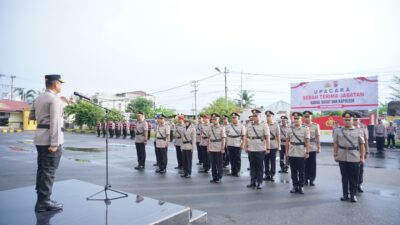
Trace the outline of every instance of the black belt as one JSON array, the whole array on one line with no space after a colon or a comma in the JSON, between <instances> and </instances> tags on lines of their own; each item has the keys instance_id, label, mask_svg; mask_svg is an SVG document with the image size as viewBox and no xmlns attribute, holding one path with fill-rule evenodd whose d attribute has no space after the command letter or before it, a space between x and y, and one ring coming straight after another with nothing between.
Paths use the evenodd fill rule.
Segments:
<instances>
[{"instance_id":1,"label":"black belt","mask_svg":"<svg viewBox=\"0 0 400 225\"><path fill-rule=\"evenodd\" d=\"M303 143L290 142L290 144L298 146L303 145L305 144Z\"/></svg>"},{"instance_id":2,"label":"black belt","mask_svg":"<svg viewBox=\"0 0 400 225\"><path fill-rule=\"evenodd\" d=\"M208 137L202 137L202 139L208 139Z\"/></svg>"},{"instance_id":3,"label":"black belt","mask_svg":"<svg viewBox=\"0 0 400 225\"><path fill-rule=\"evenodd\" d=\"M188 144L192 142L193 141L183 141L183 144Z\"/></svg>"},{"instance_id":4,"label":"black belt","mask_svg":"<svg viewBox=\"0 0 400 225\"><path fill-rule=\"evenodd\" d=\"M50 125L46 124L39 124L38 123L37 128L47 129L50 129ZM64 132L64 128L61 128L61 131Z\"/></svg>"},{"instance_id":5,"label":"black belt","mask_svg":"<svg viewBox=\"0 0 400 225\"><path fill-rule=\"evenodd\" d=\"M232 136L233 135L228 135L228 137L233 138L237 138L242 137L240 135Z\"/></svg>"},{"instance_id":6,"label":"black belt","mask_svg":"<svg viewBox=\"0 0 400 225\"><path fill-rule=\"evenodd\" d=\"M263 139L260 137L247 137L252 140L257 139Z\"/></svg>"},{"instance_id":7,"label":"black belt","mask_svg":"<svg viewBox=\"0 0 400 225\"><path fill-rule=\"evenodd\" d=\"M157 139L162 140L166 140L166 138L157 137Z\"/></svg>"},{"instance_id":8,"label":"black belt","mask_svg":"<svg viewBox=\"0 0 400 225\"><path fill-rule=\"evenodd\" d=\"M316 139L315 138L311 138L310 141L310 142L314 142Z\"/></svg>"},{"instance_id":9,"label":"black belt","mask_svg":"<svg viewBox=\"0 0 400 225\"><path fill-rule=\"evenodd\" d=\"M358 150L358 147L351 147L339 146L341 145L337 146L342 149L349 150Z\"/></svg>"},{"instance_id":10,"label":"black belt","mask_svg":"<svg viewBox=\"0 0 400 225\"><path fill-rule=\"evenodd\" d=\"M275 137L271 138L269 139L271 140L275 140Z\"/></svg>"},{"instance_id":11,"label":"black belt","mask_svg":"<svg viewBox=\"0 0 400 225\"><path fill-rule=\"evenodd\" d=\"M285 139L281 139L281 142L286 142L286 140Z\"/></svg>"},{"instance_id":12,"label":"black belt","mask_svg":"<svg viewBox=\"0 0 400 225\"><path fill-rule=\"evenodd\" d=\"M177 137L176 139L181 139L181 137Z\"/></svg>"},{"instance_id":13,"label":"black belt","mask_svg":"<svg viewBox=\"0 0 400 225\"><path fill-rule=\"evenodd\" d=\"M145 133L134 133L137 135L143 135Z\"/></svg>"},{"instance_id":14,"label":"black belt","mask_svg":"<svg viewBox=\"0 0 400 225\"><path fill-rule=\"evenodd\" d=\"M216 139L214 140L209 140L212 142L221 142L221 139Z\"/></svg>"}]
</instances>

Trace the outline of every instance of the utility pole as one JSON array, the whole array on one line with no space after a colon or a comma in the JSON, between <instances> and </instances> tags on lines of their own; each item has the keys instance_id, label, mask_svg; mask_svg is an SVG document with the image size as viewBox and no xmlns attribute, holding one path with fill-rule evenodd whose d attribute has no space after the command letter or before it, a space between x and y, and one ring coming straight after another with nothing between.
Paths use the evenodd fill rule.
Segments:
<instances>
[{"instance_id":1,"label":"utility pole","mask_svg":"<svg viewBox=\"0 0 400 225\"><path fill-rule=\"evenodd\" d=\"M16 77L17 76L10 76L11 80L11 91L10 100L13 100L13 82Z\"/></svg>"},{"instance_id":2,"label":"utility pole","mask_svg":"<svg viewBox=\"0 0 400 225\"><path fill-rule=\"evenodd\" d=\"M197 119L198 115L197 117L197 99L198 85L196 79L194 82L193 80L191 86L195 88L194 89L192 92L194 92L195 103L194 110L195 119L197 122L198 117Z\"/></svg>"},{"instance_id":3,"label":"utility pole","mask_svg":"<svg viewBox=\"0 0 400 225\"><path fill-rule=\"evenodd\" d=\"M224 69L225 88L225 107L227 108L228 105L227 98L228 89L227 84L227 75L228 71L226 66Z\"/></svg>"}]
</instances>

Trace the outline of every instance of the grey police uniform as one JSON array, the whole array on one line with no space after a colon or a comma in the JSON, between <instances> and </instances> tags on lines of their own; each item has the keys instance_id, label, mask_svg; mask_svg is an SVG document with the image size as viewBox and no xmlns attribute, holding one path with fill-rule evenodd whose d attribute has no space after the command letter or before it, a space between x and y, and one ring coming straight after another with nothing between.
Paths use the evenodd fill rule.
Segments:
<instances>
[{"instance_id":1,"label":"grey police uniform","mask_svg":"<svg viewBox=\"0 0 400 225\"><path fill-rule=\"evenodd\" d=\"M338 154L337 156L342 177L342 188L344 197L348 197L349 192L352 197L355 196L357 188L358 182L358 178L360 159L360 152L359 145L365 143L364 137L362 132L358 129L352 127L348 129L343 127L340 131L335 132L334 141L338 147Z\"/></svg>"},{"instance_id":2,"label":"grey police uniform","mask_svg":"<svg viewBox=\"0 0 400 225\"><path fill-rule=\"evenodd\" d=\"M317 163L316 157L318 148L317 143L317 136L319 139L320 135L320 128L319 124L313 122L309 124L305 124L303 125L308 127L310 132L310 141L309 152L309 156L306 160L305 169L305 175L306 183L308 183L308 179L312 185L316 177L316 168L317 170L316 161Z\"/></svg>"},{"instance_id":3,"label":"grey police uniform","mask_svg":"<svg viewBox=\"0 0 400 225\"><path fill-rule=\"evenodd\" d=\"M294 127L288 130L289 146L288 153L291 172L291 176L293 187L298 189L303 187L305 179L305 162L306 148L305 144L306 140L310 138L309 128L305 126L298 127Z\"/></svg>"},{"instance_id":4,"label":"grey police uniform","mask_svg":"<svg viewBox=\"0 0 400 225\"><path fill-rule=\"evenodd\" d=\"M200 147L202 152L203 166L204 171L209 171L210 167L210 161L208 151L208 143L209 139L208 132L209 132L211 128L211 124L203 124L201 127L201 136Z\"/></svg>"},{"instance_id":5,"label":"grey police uniform","mask_svg":"<svg viewBox=\"0 0 400 225\"><path fill-rule=\"evenodd\" d=\"M276 123L270 123L272 124L268 124L268 126L270 130L270 144L269 153L264 157L265 175L265 180L270 180L274 181L274 179L273 178L276 172L276 151L277 153L279 146L280 148L280 143L278 146L278 141L280 141L280 129L278 124Z\"/></svg>"},{"instance_id":6,"label":"grey police uniform","mask_svg":"<svg viewBox=\"0 0 400 225\"><path fill-rule=\"evenodd\" d=\"M36 179L36 187L38 202L50 201L55 172L58 167L62 153L62 146L64 142L63 125L63 117L64 105L60 98L56 94L49 90L47 90L36 98L32 106L30 117L32 120L36 119L38 125L34 137L34 143L36 146L38 154L37 159L38 165ZM49 146L58 146L57 152L49 152L48 150Z\"/></svg>"},{"instance_id":7,"label":"grey police uniform","mask_svg":"<svg viewBox=\"0 0 400 225\"><path fill-rule=\"evenodd\" d=\"M226 131L227 139L227 150L229 151L229 155L231 167L231 174L233 175L237 175L240 173L241 165L241 150L240 148L244 140L243 141L245 134L246 136L246 131L245 126L239 123L235 125L232 123L225 127Z\"/></svg>"},{"instance_id":8,"label":"grey police uniform","mask_svg":"<svg viewBox=\"0 0 400 225\"><path fill-rule=\"evenodd\" d=\"M146 157L145 144L146 139L145 136L146 132L148 132L148 125L146 121L140 121L138 120L135 124L135 130L134 128L135 136L135 144L137 153L138 161L139 166L144 168L145 166Z\"/></svg>"},{"instance_id":9,"label":"grey police uniform","mask_svg":"<svg viewBox=\"0 0 400 225\"><path fill-rule=\"evenodd\" d=\"M209 138L209 145L207 150L209 151L210 161L212 169L212 176L214 180L217 180L222 178L223 173L223 169L222 154L223 146L221 146L222 143L226 137L225 128L224 126L218 124L218 126L216 126L212 125L207 134Z\"/></svg>"},{"instance_id":10,"label":"grey police uniform","mask_svg":"<svg viewBox=\"0 0 400 225\"><path fill-rule=\"evenodd\" d=\"M165 124L163 125L158 124L155 136L156 138L156 148L160 157L159 168L161 170L165 170L167 166L168 161L167 154L168 146L166 146L167 144L167 135L171 134L170 133L170 126Z\"/></svg>"},{"instance_id":11,"label":"grey police uniform","mask_svg":"<svg viewBox=\"0 0 400 225\"><path fill-rule=\"evenodd\" d=\"M253 185L258 184L262 184L263 178L263 162L265 155L266 150L265 145L265 135L269 140L270 136L270 132L269 128L267 124L259 123L254 123L248 125L246 129L247 131L247 136L248 154L250 165L250 171L251 179L250 184ZM269 148L269 146L266 147Z\"/></svg>"},{"instance_id":12,"label":"grey police uniform","mask_svg":"<svg viewBox=\"0 0 400 225\"><path fill-rule=\"evenodd\" d=\"M383 151L384 150L384 146L386 134L386 129L384 125L382 124L376 124L374 128L374 136L376 140L376 147L379 152Z\"/></svg>"},{"instance_id":13,"label":"grey police uniform","mask_svg":"<svg viewBox=\"0 0 400 225\"><path fill-rule=\"evenodd\" d=\"M197 124L195 127L196 135L196 145L198 160L198 165L202 164L203 162L202 157L202 153L200 148L201 134L201 124Z\"/></svg>"},{"instance_id":14,"label":"grey police uniform","mask_svg":"<svg viewBox=\"0 0 400 225\"><path fill-rule=\"evenodd\" d=\"M185 130L186 129L184 124L183 123L181 124L177 123L174 130L174 143L176 150L176 155L178 164L177 169L182 169L182 153L181 149L182 141L182 137Z\"/></svg>"},{"instance_id":15,"label":"grey police uniform","mask_svg":"<svg viewBox=\"0 0 400 225\"><path fill-rule=\"evenodd\" d=\"M182 165L184 173L184 175L191 175L192 169L192 163L193 151L195 147L196 139L196 133L195 128L191 125L188 127L184 126L184 127L181 134L182 134L182 143L181 147L182 155Z\"/></svg>"}]
</instances>

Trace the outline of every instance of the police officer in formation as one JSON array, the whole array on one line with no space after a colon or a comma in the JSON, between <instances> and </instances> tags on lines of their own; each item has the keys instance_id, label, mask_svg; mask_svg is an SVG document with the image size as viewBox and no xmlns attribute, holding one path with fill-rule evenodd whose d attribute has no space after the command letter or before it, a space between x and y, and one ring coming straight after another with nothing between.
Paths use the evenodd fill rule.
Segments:
<instances>
[{"instance_id":1,"label":"police officer in formation","mask_svg":"<svg viewBox=\"0 0 400 225\"><path fill-rule=\"evenodd\" d=\"M122 130L123 138L126 139L128 132L127 130L128 126L127 121L125 120L123 120L122 125Z\"/></svg>"},{"instance_id":2,"label":"police officer in formation","mask_svg":"<svg viewBox=\"0 0 400 225\"><path fill-rule=\"evenodd\" d=\"M113 138L114 134L115 123L114 125L113 121L109 121L108 123L108 127L109 133L110 138Z\"/></svg>"},{"instance_id":3,"label":"police officer in formation","mask_svg":"<svg viewBox=\"0 0 400 225\"><path fill-rule=\"evenodd\" d=\"M210 119L209 115L205 115L207 114L203 115L203 122L204 122L201 127L201 138L200 147L202 154L203 168L204 169L199 172L205 173L208 173L210 169L210 161L208 152L209 138L208 134L211 129Z\"/></svg>"},{"instance_id":4,"label":"police officer in formation","mask_svg":"<svg viewBox=\"0 0 400 225\"><path fill-rule=\"evenodd\" d=\"M320 136L320 128L319 124L312 122L312 112L310 111L305 111L303 112L304 120L304 126L308 126L310 133L310 143L309 156L306 160L305 171L305 185L311 184L310 185L310 186L314 186L315 185L314 180L315 182L316 175L317 153L321 153Z\"/></svg>"},{"instance_id":5,"label":"police officer in formation","mask_svg":"<svg viewBox=\"0 0 400 225\"><path fill-rule=\"evenodd\" d=\"M223 163L222 158L225 151L225 137L226 139L225 127L221 125L219 120L220 118L219 114L215 113L211 115L212 118L212 124L207 134L208 140L208 146L207 151L209 152L209 156L211 164L212 172L212 180L209 181L212 183L220 183L223 175Z\"/></svg>"},{"instance_id":6,"label":"police officer in formation","mask_svg":"<svg viewBox=\"0 0 400 225\"><path fill-rule=\"evenodd\" d=\"M364 138L364 149L365 153L364 156L365 160L367 160L369 153L369 149L368 140L369 136L367 126L364 125L361 121L361 114L357 112L354 112L353 125L353 126L361 132ZM362 163L360 163L359 175L358 176L357 192L361 192L360 193L364 192L362 187L364 174L364 164Z\"/></svg>"},{"instance_id":7,"label":"police officer in formation","mask_svg":"<svg viewBox=\"0 0 400 225\"><path fill-rule=\"evenodd\" d=\"M165 122L166 117L164 114L160 114L158 115L157 116L157 125L155 134L156 148L157 153L158 152L159 156L159 160L158 167L160 167L156 170L156 174L157 173L165 174L167 166L168 160L167 152L170 140L170 134L171 130L169 125Z\"/></svg>"},{"instance_id":8,"label":"police officer in formation","mask_svg":"<svg viewBox=\"0 0 400 225\"><path fill-rule=\"evenodd\" d=\"M105 119L104 119L101 126L102 126L102 131L103 137L104 139L107 134L106 132L107 128L107 124Z\"/></svg>"},{"instance_id":9,"label":"police officer in formation","mask_svg":"<svg viewBox=\"0 0 400 225\"><path fill-rule=\"evenodd\" d=\"M138 161L138 165L134 168L138 170L142 170L145 168L146 154L145 147L147 143L148 127L147 123L144 119L145 116L143 112L138 112L137 115L137 120L135 124L135 131L134 129L135 135L135 143L137 154Z\"/></svg>"},{"instance_id":10,"label":"police officer in formation","mask_svg":"<svg viewBox=\"0 0 400 225\"><path fill-rule=\"evenodd\" d=\"M117 120L114 121L115 126L114 130L115 129L116 138L119 138L121 135L121 123Z\"/></svg>"},{"instance_id":11,"label":"police officer in formation","mask_svg":"<svg viewBox=\"0 0 400 225\"><path fill-rule=\"evenodd\" d=\"M357 190L359 170L359 165L365 163L364 145L365 143L364 134L358 129L353 126L353 121L354 113L350 111L346 111L342 115L344 119L344 127L335 133L334 140L334 160L339 163L340 170L342 178L342 186L343 196L341 197L341 201L350 201L354 203L357 202L356 194Z\"/></svg>"},{"instance_id":12,"label":"police officer in formation","mask_svg":"<svg viewBox=\"0 0 400 225\"><path fill-rule=\"evenodd\" d=\"M270 132L270 147L268 150L269 153L265 156L264 161L265 171L265 175L264 180L274 182L274 176L276 172L276 153L281 150L280 137L280 129L278 124L273 122L273 118L274 114L273 112L268 110L265 113L267 120L267 124L269 128Z\"/></svg>"},{"instance_id":13,"label":"police officer in formation","mask_svg":"<svg viewBox=\"0 0 400 225\"><path fill-rule=\"evenodd\" d=\"M374 137L376 140L376 146L378 153L382 153L384 151L384 147L386 134L386 129L380 118L378 120L378 124L374 126Z\"/></svg>"},{"instance_id":14,"label":"police officer in formation","mask_svg":"<svg viewBox=\"0 0 400 225\"><path fill-rule=\"evenodd\" d=\"M223 155L223 168L226 168L230 163L229 155L229 151L227 150L227 146L225 141L225 149ZM222 115L222 126L224 126L226 131L226 128L229 124L229 117L226 115Z\"/></svg>"},{"instance_id":15,"label":"police officer in formation","mask_svg":"<svg viewBox=\"0 0 400 225\"><path fill-rule=\"evenodd\" d=\"M252 119L252 123L249 123L247 127L247 134L245 140L245 150L248 154L250 165L250 177L251 175L250 184L246 187L253 188L262 189L263 183L263 170L264 172L263 163L265 155L269 153L270 145L270 131L267 124L261 123L260 119L260 115L261 111L254 109L252 111L253 115Z\"/></svg>"},{"instance_id":16,"label":"police officer in formation","mask_svg":"<svg viewBox=\"0 0 400 225\"><path fill-rule=\"evenodd\" d=\"M101 122L100 121L99 119L96 124L97 133L97 137L100 137L102 126Z\"/></svg>"},{"instance_id":17,"label":"police officer in formation","mask_svg":"<svg viewBox=\"0 0 400 225\"><path fill-rule=\"evenodd\" d=\"M197 165L202 165L203 162L202 157L202 152L200 147L201 135L201 127L203 123L203 120L202 115L199 115L197 123L195 127L196 133L196 147L197 151L198 161Z\"/></svg>"},{"instance_id":18,"label":"police officer in formation","mask_svg":"<svg viewBox=\"0 0 400 225\"><path fill-rule=\"evenodd\" d=\"M129 124L129 128L130 136L131 139L134 139L135 135L135 123L132 119Z\"/></svg>"},{"instance_id":19,"label":"police officer in formation","mask_svg":"<svg viewBox=\"0 0 400 225\"><path fill-rule=\"evenodd\" d=\"M192 161L193 153L196 143L196 132L195 128L191 125L191 121L188 118L184 119L184 128L182 131L182 143L181 147L182 155L182 160L183 174L180 176L184 178L189 178L191 177L192 167Z\"/></svg>"},{"instance_id":20,"label":"police officer in formation","mask_svg":"<svg viewBox=\"0 0 400 225\"><path fill-rule=\"evenodd\" d=\"M176 154L178 165L174 168L177 169L182 170L182 153L181 149L182 141L182 136L185 129L184 118L185 117L181 114L179 115L178 116L178 123L173 127L175 127L174 132L174 143L176 150Z\"/></svg>"},{"instance_id":21,"label":"police officer in formation","mask_svg":"<svg viewBox=\"0 0 400 225\"><path fill-rule=\"evenodd\" d=\"M308 126L302 126L302 114L299 112L293 112L292 115L294 123L292 128L288 132L286 143L286 155L289 159L291 171L292 184L293 186L289 193L295 193L304 194L303 188L305 180L305 161L309 156L309 146L310 134Z\"/></svg>"},{"instance_id":22,"label":"police officer in formation","mask_svg":"<svg viewBox=\"0 0 400 225\"><path fill-rule=\"evenodd\" d=\"M286 141L289 128L288 123L288 117L284 115L280 117L281 121L280 130L281 148L281 149L279 152L280 164L280 168L279 173L288 173L288 161L286 155Z\"/></svg>"},{"instance_id":23,"label":"police officer in formation","mask_svg":"<svg viewBox=\"0 0 400 225\"><path fill-rule=\"evenodd\" d=\"M245 126L239 123L239 114L235 112L234 111L231 115L232 121L232 123L231 123L225 127L226 134L227 138L227 142L226 147L227 145L227 151L229 151L229 155L231 167L231 171L229 175L236 177L239 177L241 166L241 151L244 147L244 138L246 134L246 131Z\"/></svg>"}]
</instances>

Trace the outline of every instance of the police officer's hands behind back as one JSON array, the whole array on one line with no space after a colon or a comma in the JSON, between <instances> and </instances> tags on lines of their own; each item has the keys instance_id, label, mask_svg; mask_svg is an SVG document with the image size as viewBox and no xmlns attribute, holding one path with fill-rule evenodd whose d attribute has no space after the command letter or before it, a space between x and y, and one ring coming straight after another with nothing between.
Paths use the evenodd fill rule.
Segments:
<instances>
[{"instance_id":1,"label":"police officer's hands behind back","mask_svg":"<svg viewBox=\"0 0 400 225\"><path fill-rule=\"evenodd\" d=\"M53 153L57 151L58 147L59 146L49 146L48 151L51 153Z\"/></svg>"},{"instance_id":2,"label":"police officer's hands behind back","mask_svg":"<svg viewBox=\"0 0 400 225\"><path fill-rule=\"evenodd\" d=\"M309 158L309 153L305 153L304 158L307 159Z\"/></svg>"}]
</instances>

